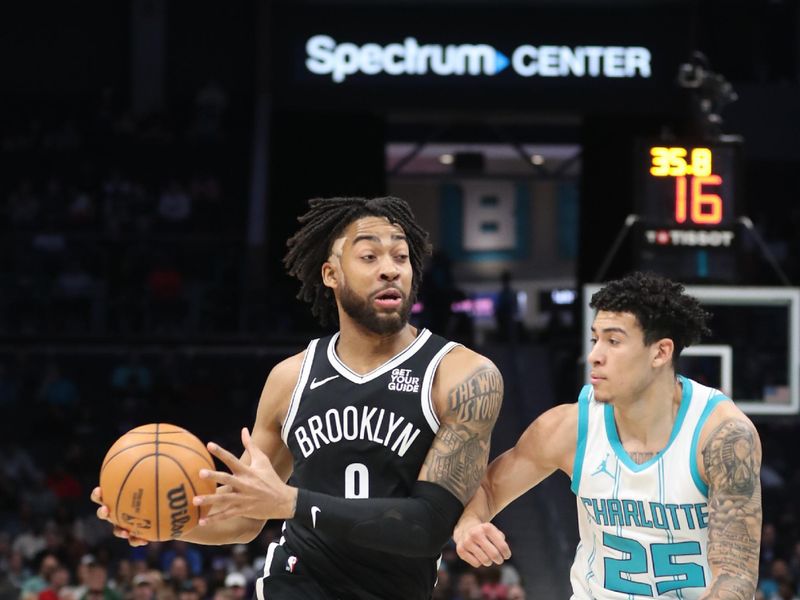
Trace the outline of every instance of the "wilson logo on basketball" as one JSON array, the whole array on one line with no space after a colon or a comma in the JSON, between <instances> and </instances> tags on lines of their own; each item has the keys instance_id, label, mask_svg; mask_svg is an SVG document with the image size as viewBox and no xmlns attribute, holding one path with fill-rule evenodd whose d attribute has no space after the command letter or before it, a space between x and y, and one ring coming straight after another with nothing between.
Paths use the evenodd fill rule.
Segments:
<instances>
[{"instance_id":1,"label":"wilson logo on basketball","mask_svg":"<svg viewBox=\"0 0 800 600\"><path fill-rule=\"evenodd\" d=\"M180 536L183 531L184 526L191 520L188 509L188 501L184 485L179 486L171 489L167 492L167 496L171 513L170 519L171 525L171 537L176 538Z\"/></svg>"}]
</instances>

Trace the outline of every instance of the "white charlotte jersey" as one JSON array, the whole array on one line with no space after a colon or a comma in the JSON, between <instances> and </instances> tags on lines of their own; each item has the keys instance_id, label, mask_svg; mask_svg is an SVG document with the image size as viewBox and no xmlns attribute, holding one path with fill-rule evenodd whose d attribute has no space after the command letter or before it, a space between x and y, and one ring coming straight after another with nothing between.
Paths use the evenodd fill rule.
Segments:
<instances>
[{"instance_id":1,"label":"white charlotte jersey","mask_svg":"<svg viewBox=\"0 0 800 600\"><path fill-rule=\"evenodd\" d=\"M628 455L620 442L611 405L596 402L591 385L584 386L580 394L577 445L572 480L572 489L577 499L580 540L571 572L572 600L633 600L640 597L673 598L692 600L700 597L711 578L707 557L708 525L707 485L701 480L696 464L698 436L708 417L719 402L730 400L720 392L680 376L682 399L668 444L661 452L643 464L636 464Z\"/></svg>"}]
</instances>

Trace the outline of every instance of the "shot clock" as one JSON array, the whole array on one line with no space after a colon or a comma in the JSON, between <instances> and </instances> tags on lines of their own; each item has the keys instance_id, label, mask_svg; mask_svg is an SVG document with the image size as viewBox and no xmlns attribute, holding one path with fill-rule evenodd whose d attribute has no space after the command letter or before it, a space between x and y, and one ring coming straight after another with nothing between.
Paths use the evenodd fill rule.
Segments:
<instances>
[{"instance_id":1,"label":"shot clock","mask_svg":"<svg viewBox=\"0 0 800 600\"><path fill-rule=\"evenodd\" d=\"M643 143L638 146L637 167L639 184L637 188L637 213L645 221L660 226L710 229L732 225L736 218L736 181L739 144L683 144Z\"/></svg>"},{"instance_id":2,"label":"shot clock","mask_svg":"<svg viewBox=\"0 0 800 600\"><path fill-rule=\"evenodd\" d=\"M685 141L671 142L644 140L637 144L634 166L636 173L635 208L640 220L637 249L639 267L656 270L687 280L730 280L735 278L738 169L741 152L740 141L694 142Z\"/></svg>"}]
</instances>

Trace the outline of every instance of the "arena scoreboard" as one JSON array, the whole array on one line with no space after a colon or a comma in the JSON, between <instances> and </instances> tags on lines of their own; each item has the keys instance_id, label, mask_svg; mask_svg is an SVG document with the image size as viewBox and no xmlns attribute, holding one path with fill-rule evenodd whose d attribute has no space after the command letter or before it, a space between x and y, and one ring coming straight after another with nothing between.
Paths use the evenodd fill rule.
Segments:
<instances>
[{"instance_id":1,"label":"arena scoreboard","mask_svg":"<svg viewBox=\"0 0 800 600\"><path fill-rule=\"evenodd\" d=\"M636 145L634 166L635 172L635 211L640 220L636 253L638 266L687 280L729 281L736 277L736 231L741 150L741 142L737 140L704 142L642 140Z\"/></svg>"}]
</instances>

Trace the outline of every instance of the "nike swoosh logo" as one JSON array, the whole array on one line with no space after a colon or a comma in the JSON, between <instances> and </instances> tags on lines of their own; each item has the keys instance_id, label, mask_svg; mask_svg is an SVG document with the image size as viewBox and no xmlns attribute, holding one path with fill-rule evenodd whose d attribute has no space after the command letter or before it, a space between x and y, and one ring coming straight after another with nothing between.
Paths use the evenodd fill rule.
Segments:
<instances>
[{"instance_id":1,"label":"nike swoosh logo","mask_svg":"<svg viewBox=\"0 0 800 600\"><path fill-rule=\"evenodd\" d=\"M321 510L320 508L316 506L312 506L311 508L312 522L313 527L316 528L316 522L317 514L322 511Z\"/></svg>"},{"instance_id":2,"label":"nike swoosh logo","mask_svg":"<svg viewBox=\"0 0 800 600\"><path fill-rule=\"evenodd\" d=\"M312 390L318 387L323 385L328 382L339 377L339 375L335 375L319 381L316 381L316 378L313 379L308 388Z\"/></svg>"}]
</instances>

